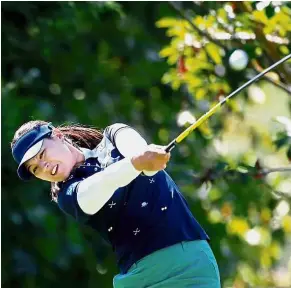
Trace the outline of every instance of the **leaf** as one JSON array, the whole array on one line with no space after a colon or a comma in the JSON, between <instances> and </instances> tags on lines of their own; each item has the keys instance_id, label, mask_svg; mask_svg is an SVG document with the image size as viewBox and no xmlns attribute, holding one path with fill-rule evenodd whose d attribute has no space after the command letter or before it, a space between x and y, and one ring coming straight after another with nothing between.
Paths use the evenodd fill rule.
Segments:
<instances>
[{"instance_id":1,"label":"leaf","mask_svg":"<svg viewBox=\"0 0 291 288\"><path fill-rule=\"evenodd\" d=\"M178 60L177 65L178 73L183 74L187 72L188 71L185 64L185 60L184 56L180 56Z\"/></svg>"},{"instance_id":2,"label":"leaf","mask_svg":"<svg viewBox=\"0 0 291 288\"><path fill-rule=\"evenodd\" d=\"M234 234L242 236L249 230L249 225L245 219L238 217L233 217L227 224L227 230L228 234Z\"/></svg>"},{"instance_id":3,"label":"leaf","mask_svg":"<svg viewBox=\"0 0 291 288\"><path fill-rule=\"evenodd\" d=\"M199 29L205 29L205 18L204 20L202 16L197 16L192 20L195 25L198 26Z\"/></svg>"},{"instance_id":4,"label":"leaf","mask_svg":"<svg viewBox=\"0 0 291 288\"><path fill-rule=\"evenodd\" d=\"M174 55L177 55L178 54L176 49L174 47L170 46L163 48L159 53L160 57L164 58L167 57Z\"/></svg>"},{"instance_id":5,"label":"leaf","mask_svg":"<svg viewBox=\"0 0 291 288\"><path fill-rule=\"evenodd\" d=\"M262 250L260 258L261 266L265 268L269 268L271 266L272 262L270 255L270 252L269 254L267 248L266 248Z\"/></svg>"},{"instance_id":6,"label":"leaf","mask_svg":"<svg viewBox=\"0 0 291 288\"><path fill-rule=\"evenodd\" d=\"M181 81L180 80L176 78L176 79L173 80L171 84L172 89L174 90L178 90L181 85Z\"/></svg>"},{"instance_id":7,"label":"leaf","mask_svg":"<svg viewBox=\"0 0 291 288\"><path fill-rule=\"evenodd\" d=\"M169 72L166 72L163 76L161 80L163 84L167 84L173 81L173 74Z\"/></svg>"},{"instance_id":8,"label":"leaf","mask_svg":"<svg viewBox=\"0 0 291 288\"><path fill-rule=\"evenodd\" d=\"M222 58L220 54L220 49L216 44L212 43L208 43L205 47L205 48L209 55L216 64L221 64L222 62Z\"/></svg>"},{"instance_id":9,"label":"leaf","mask_svg":"<svg viewBox=\"0 0 291 288\"><path fill-rule=\"evenodd\" d=\"M264 24L267 25L269 20L268 21L268 17L266 15L264 10L258 11L259 10L255 10L252 15L254 20L256 21Z\"/></svg>"},{"instance_id":10,"label":"leaf","mask_svg":"<svg viewBox=\"0 0 291 288\"><path fill-rule=\"evenodd\" d=\"M178 26L176 26L171 28L167 30L166 35L170 37L174 37L175 36L179 38L179 39L184 41L184 39L186 31L185 27L183 27L180 25Z\"/></svg>"},{"instance_id":11,"label":"leaf","mask_svg":"<svg viewBox=\"0 0 291 288\"><path fill-rule=\"evenodd\" d=\"M270 254L273 258L277 260L280 259L282 252L281 248L278 242L279 241L273 241L270 247Z\"/></svg>"},{"instance_id":12,"label":"leaf","mask_svg":"<svg viewBox=\"0 0 291 288\"><path fill-rule=\"evenodd\" d=\"M212 27L217 26L216 19L216 17L212 15L209 15L206 19L205 23L205 27L208 28L214 28Z\"/></svg>"},{"instance_id":13,"label":"leaf","mask_svg":"<svg viewBox=\"0 0 291 288\"><path fill-rule=\"evenodd\" d=\"M221 20L225 23L229 22L228 21L227 13L225 9L223 8L221 8L217 10L217 19Z\"/></svg>"},{"instance_id":14,"label":"leaf","mask_svg":"<svg viewBox=\"0 0 291 288\"><path fill-rule=\"evenodd\" d=\"M207 92L208 91L204 88L199 88L195 94L195 98L198 100L200 100L204 98Z\"/></svg>"},{"instance_id":15,"label":"leaf","mask_svg":"<svg viewBox=\"0 0 291 288\"><path fill-rule=\"evenodd\" d=\"M179 58L179 54L177 53L173 54L172 55L168 57L167 62L170 66L171 65L176 64Z\"/></svg>"},{"instance_id":16,"label":"leaf","mask_svg":"<svg viewBox=\"0 0 291 288\"><path fill-rule=\"evenodd\" d=\"M207 62L208 61L202 61L199 59L192 57L190 58L186 58L186 64L189 70L189 71L194 72L198 72L198 71L203 69L204 70L213 70L213 66L212 64Z\"/></svg>"},{"instance_id":17,"label":"leaf","mask_svg":"<svg viewBox=\"0 0 291 288\"><path fill-rule=\"evenodd\" d=\"M186 81L189 86L194 87L201 87L201 86L203 83L202 79L200 78L202 77L196 77L198 76L188 73L186 74L185 75L184 80Z\"/></svg>"},{"instance_id":18,"label":"leaf","mask_svg":"<svg viewBox=\"0 0 291 288\"><path fill-rule=\"evenodd\" d=\"M285 215L282 219L282 228L286 234L290 234L291 232L291 216L289 215Z\"/></svg>"},{"instance_id":19,"label":"leaf","mask_svg":"<svg viewBox=\"0 0 291 288\"><path fill-rule=\"evenodd\" d=\"M174 18L167 17L163 18L156 22L156 26L159 28L165 28L174 26L178 24L178 20L175 18Z\"/></svg>"}]
</instances>

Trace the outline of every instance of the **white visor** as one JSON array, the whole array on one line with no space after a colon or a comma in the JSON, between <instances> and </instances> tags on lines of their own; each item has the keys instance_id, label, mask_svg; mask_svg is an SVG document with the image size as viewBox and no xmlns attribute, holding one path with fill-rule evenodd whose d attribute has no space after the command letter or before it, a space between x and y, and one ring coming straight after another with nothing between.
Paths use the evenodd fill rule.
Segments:
<instances>
[{"instance_id":1,"label":"white visor","mask_svg":"<svg viewBox=\"0 0 291 288\"><path fill-rule=\"evenodd\" d=\"M39 152L41 148L43 143L43 139L42 139L30 148L27 151L24 155L19 166L20 167L23 163L32 158Z\"/></svg>"}]
</instances>

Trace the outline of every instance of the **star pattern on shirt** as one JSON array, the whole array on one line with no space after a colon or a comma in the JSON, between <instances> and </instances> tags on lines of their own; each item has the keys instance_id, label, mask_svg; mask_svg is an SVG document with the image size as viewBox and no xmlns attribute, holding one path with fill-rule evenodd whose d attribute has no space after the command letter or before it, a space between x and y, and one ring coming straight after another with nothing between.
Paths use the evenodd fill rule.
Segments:
<instances>
[{"instance_id":1,"label":"star pattern on shirt","mask_svg":"<svg viewBox=\"0 0 291 288\"><path fill-rule=\"evenodd\" d=\"M93 152L96 153L92 156L97 157L97 161L99 164L93 161L90 163L86 162L78 168L87 168L87 171L92 173L92 171L98 171L102 170L108 166L120 160L120 156L114 157L112 151L112 147L104 150L106 147L105 143L103 143ZM129 234L133 233L134 236L139 236L135 238L136 240L145 233L145 229L142 235L140 232L142 231L139 229L144 229L144 226L137 227L134 225L141 225L136 222L133 226L126 229ZM111 203L107 204L111 210L110 211L112 214L120 205L119 201L115 202L111 200ZM113 232L113 227L107 224L107 229L108 233L113 233L112 235L116 234L119 230L119 227L115 228L114 229L118 229L114 233ZM141 205L140 208L144 208L148 206L149 202L145 201L141 201L136 203L137 205ZM163 213L159 212L161 215L167 212L168 207L162 204L159 211L164 211ZM149 184L155 183L155 178L157 178L153 176L148 178ZM125 202L120 204L125 206L129 203ZM172 190L171 197L174 198L174 193ZM69 179L73 178L72 174ZM69 193L68 195L71 195L71 190ZM145 213L148 209L144 209ZM142 199L145 200L151 200L149 199ZM133 231L133 227L136 227ZM106 227L104 230L106 231ZM84 174L83 172L80 173ZM146 179L143 180L147 181ZM91 158L93 157L88 157Z\"/></svg>"},{"instance_id":2,"label":"star pattern on shirt","mask_svg":"<svg viewBox=\"0 0 291 288\"><path fill-rule=\"evenodd\" d=\"M140 231L137 227L135 231L133 231L133 232L135 236L140 232Z\"/></svg>"},{"instance_id":3,"label":"star pattern on shirt","mask_svg":"<svg viewBox=\"0 0 291 288\"><path fill-rule=\"evenodd\" d=\"M67 189L66 195L71 196L73 192L73 189L69 189L68 191Z\"/></svg>"},{"instance_id":4,"label":"star pattern on shirt","mask_svg":"<svg viewBox=\"0 0 291 288\"><path fill-rule=\"evenodd\" d=\"M109 207L111 208L115 205L117 204L112 201L112 203L107 205L111 206Z\"/></svg>"}]
</instances>

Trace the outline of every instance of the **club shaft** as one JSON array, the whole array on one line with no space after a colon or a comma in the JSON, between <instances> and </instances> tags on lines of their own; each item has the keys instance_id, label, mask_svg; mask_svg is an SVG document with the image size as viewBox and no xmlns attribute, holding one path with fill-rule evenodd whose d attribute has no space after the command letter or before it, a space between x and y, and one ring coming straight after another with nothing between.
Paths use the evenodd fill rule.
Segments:
<instances>
[{"instance_id":1,"label":"club shaft","mask_svg":"<svg viewBox=\"0 0 291 288\"><path fill-rule=\"evenodd\" d=\"M200 117L197 121L190 126L180 134L179 133L178 137L169 144L167 146L165 149L166 152L170 152L174 147L184 139L194 130L210 117L212 115L224 104L232 97L250 85L255 82L264 75L279 65L291 58L291 54L288 55L264 70L253 78L251 79L243 85L241 86L230 94L220 102L218 103L206 113Z\"/></svg>"}]
</instances>

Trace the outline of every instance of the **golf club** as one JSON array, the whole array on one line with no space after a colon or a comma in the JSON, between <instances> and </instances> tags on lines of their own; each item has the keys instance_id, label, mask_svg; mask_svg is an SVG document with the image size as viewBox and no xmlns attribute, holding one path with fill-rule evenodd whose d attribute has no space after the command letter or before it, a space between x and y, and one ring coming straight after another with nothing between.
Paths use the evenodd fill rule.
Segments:
<instances>
[{"instance_id":1,"label":"golf club","mask_svg":"<svg viewBox=\"0 0 291 288\"><path fill-rule=\"evenodd\" d=\"M291 58L291 54L289 54L266 69L244 84L230 94L220 102L216 104L216 105L203 115L194 123L177 136L173 141L169 143L165 149L166 152L170 152L175 146L183 140L194 130L212 115L233 96L237 94L245 88L247 87L256 81L271 70Z\"/></svg>"}]
</instances>

